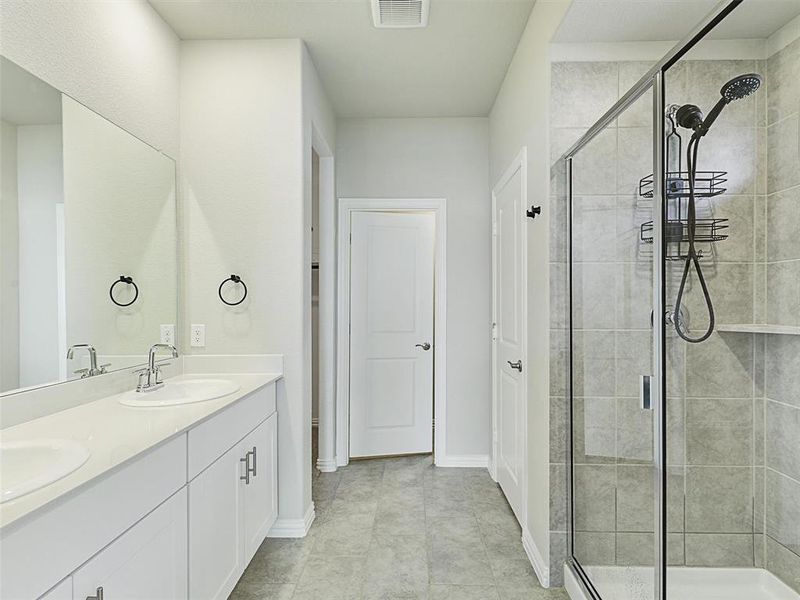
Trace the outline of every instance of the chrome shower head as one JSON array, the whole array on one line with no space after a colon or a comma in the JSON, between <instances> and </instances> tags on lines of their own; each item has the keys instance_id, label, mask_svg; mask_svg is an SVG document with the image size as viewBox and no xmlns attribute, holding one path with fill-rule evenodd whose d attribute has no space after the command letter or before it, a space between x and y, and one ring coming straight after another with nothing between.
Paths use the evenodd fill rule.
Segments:
<instances>
[{"instance_id":1,"label":"chrome shower head","mask_svg":"<svg viewBox=\"0 0 800 600\"><path fill-rule=\"evenodd\" d=\"M720 91L721 96L727 103L747 97L759 89L762 83L762 78L759 74L753 73L749 73L738 76L723 85Z\"/></svg>"}]
</instances>

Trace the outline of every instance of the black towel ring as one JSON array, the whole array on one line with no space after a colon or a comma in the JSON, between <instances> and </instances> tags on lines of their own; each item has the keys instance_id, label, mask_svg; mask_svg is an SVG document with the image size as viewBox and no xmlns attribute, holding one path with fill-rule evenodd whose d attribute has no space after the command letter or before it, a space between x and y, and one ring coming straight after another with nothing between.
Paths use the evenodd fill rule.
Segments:
<instances>
[{"instance_id":1,"label":"black towel ring","mask_svg":"<svg viewBox=\"0 0 800 600\"><path fill-rule=\"evenodd\" d=\"M235 306L240 304L244 301L247 296L248 291L246 285L238 275L232 274L228 279L223 280L218 289L218 294L222 302L227 305L231 306ZM229 302L225 300L222 294L222 289L225 284L230 281L240 284L244 287L244 293L242 297L239 301L235 302Z\"/></svg>"},{"instance_id":2,"label":"black towel ring","mask_svg":"<svg viewBox=\"0 0 800 600\"><path fill-rule=\"evenodd\" d=\"M109 297L114 304L120 307L127 307L133 304L138 299L139 293L139 289L131 276L120 275L119 279L112 284L109 290ZM114 297L113 292L116 285L121 283L124 283L129 285L133 285L135 294L132 300L127 303L119 303Z\"/></svg>"}]
</instances>

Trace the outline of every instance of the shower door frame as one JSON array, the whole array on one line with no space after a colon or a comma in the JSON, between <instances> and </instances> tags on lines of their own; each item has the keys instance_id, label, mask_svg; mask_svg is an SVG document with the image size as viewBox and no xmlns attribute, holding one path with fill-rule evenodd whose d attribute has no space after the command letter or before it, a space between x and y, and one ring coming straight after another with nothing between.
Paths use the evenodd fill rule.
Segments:
<instances>
[{"instance_id":1,"label":"shower door frame","mask_svg":"<svg viewBox=\"0 0 800 600\"><path fill-rule=\"evenodd\" d=\"M555 163L563 161L566 177L568 261L568 386L566 451L567 491L567 565L585 596L593 600L617 600L603 597L596 590L589 577L574 555L573 448L572 428L573 420L573 326L572 317L573 295L573 275L572 238L573 232L572 175L574 155L584 147L643 95L652 90L653 160L654 187L653 196L653 278L652 286L653 344L653 374L651 386L651 395L653 415L654 519L654 600L667 600L666 455L667 434L666 427L666 355L664 342L666 335L666 263L664 259L666 247L663 231L666 215L664 146L665 112L665 78L667 71L745 0L723 0L664 56L577 141ZM655 315L659 315L656 327Z\"/></svg>"}]
</instances>

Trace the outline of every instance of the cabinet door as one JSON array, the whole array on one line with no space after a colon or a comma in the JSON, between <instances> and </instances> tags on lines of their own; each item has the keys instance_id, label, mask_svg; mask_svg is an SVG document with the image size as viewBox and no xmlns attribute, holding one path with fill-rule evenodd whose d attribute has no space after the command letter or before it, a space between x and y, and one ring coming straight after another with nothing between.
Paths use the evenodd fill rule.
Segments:
<instances>
[{"instance_id":1,"label":"cabinet door","mask_svg":"<svg viewBox=\"0 0 800 600\"><path fill-rule=\"evenodd\" d=\"M258 548L265 538L277 515L277 415L273 414L242 441L244 451L254 453L250 459L250 464L255 472L251 472L249 483L244 486L244 504L243 508L244 518L245 564L249 563Z\"/></svg>"},{"instance_id":2,"label":"cabinet door","mask_svg":"<svg viewBox=\"0 0 800 600\"><path fill-rule=\"evenodd\" d=\"M186 599L188 578L187 563L187 496L185 488L178 492L94 557L73 574L74 598L82 599L95 595L98 587L103 587L104 597L115 600L161 600Z\"/></svg>"},{"instance_id":3,"label":"cabinet door","mask_svg":"<svg viewBox=\"0 0 800 600\"><path fill-rule=\"evenodd\" d=\"M245 566L243 558L242 491L245 483L239 477L244 474L244 464L239 461L244 455L242 444L237 444L189 483L189 595L192 600L207 600L226 599L234 587Z\"/></svg>"}]
</instances>

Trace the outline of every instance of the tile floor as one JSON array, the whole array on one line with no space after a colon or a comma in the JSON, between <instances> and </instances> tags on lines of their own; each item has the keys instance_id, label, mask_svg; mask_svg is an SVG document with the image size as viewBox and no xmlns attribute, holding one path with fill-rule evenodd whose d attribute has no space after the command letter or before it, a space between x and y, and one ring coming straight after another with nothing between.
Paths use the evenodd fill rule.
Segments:
<instances>
[{"instance_id":1,"label":"tile floor","mask_svg":"<svg viewBox=\"0 0 800 600\"><path fill-rule=\"evenodd\" d=\"M411 599L446 600L567 600L564 589L547 590L540 587L522 547L519 528L503 495L484 469L436 469L430 456L421 456L357 461L331 475L314 471L313 494L317 517L306 539L266 539L232 594L231 600L279 599L312 600L401 600Z\"/></svg>"}]
</instances>

